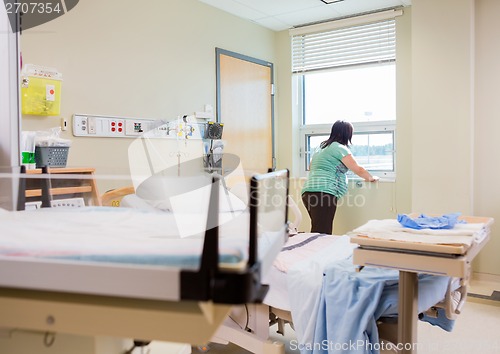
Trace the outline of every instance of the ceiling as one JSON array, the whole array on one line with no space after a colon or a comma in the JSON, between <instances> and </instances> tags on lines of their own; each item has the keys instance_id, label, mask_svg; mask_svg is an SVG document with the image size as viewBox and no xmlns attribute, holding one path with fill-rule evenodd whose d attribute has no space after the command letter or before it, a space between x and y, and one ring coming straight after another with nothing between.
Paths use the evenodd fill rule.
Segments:
<instances>
[{"instance_id":1,"label":"ceiling","mask_svg":"<svg viewBox=\"0 0 500 354\"><path fill-rule=\"evenodd\" d=\"M240 17L246 19L275 31L280 31L307 24L340 18L357 14L369 12L401 6L407 6L411 5L411 0L341 0L330 4L326 4L320 0L198 0L204 3Z\"/></svg>"}]
</instances>

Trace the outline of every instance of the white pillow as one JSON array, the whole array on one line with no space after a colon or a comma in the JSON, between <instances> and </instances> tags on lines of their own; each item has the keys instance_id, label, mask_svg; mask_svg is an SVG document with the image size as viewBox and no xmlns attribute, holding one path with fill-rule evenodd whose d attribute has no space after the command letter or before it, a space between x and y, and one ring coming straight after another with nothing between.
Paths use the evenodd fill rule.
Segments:
<instances>
[{"instance_id":1,"label":"white pillow","mask_svg":"<svg viewBox=\"0 0 500 354\"><path fill-rule=\"evenodd\" d=\"M165 180L161 179L147 185L141 185L137 191L137 195L144 200L144 202L157 209L181 213L207 213L212 184L205 179L185 177L186 178L177 178ZM246 209L246 203L219 184L219 210L223 212L242 211ZM206 181L205 185L199 188L191 189L188 187L201 185ZM186 193L181 191L186 189Z\"/></svg>"}]
</instances>

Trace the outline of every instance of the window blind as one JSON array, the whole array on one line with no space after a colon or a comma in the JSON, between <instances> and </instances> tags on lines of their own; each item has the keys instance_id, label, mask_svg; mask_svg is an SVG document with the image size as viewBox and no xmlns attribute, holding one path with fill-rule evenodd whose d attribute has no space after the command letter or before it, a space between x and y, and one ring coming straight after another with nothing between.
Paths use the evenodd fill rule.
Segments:
<instances>
[{"instance_id":1,"label":"window blind","mask_svg":"<svg viewBox=\"0 0 500 354\"><path fill-rule=\"evenodd\" d=\"M292 36L292 72L297 73L365 63L377 63L395 60L395 19L384 20L384 21L313 33L298 34Z\"/></svg>"}]
</instances>

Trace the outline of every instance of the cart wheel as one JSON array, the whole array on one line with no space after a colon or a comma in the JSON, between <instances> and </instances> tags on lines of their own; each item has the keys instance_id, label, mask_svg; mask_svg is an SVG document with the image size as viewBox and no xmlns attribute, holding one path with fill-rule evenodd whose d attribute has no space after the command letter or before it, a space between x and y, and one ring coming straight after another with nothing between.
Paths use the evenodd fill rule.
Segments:
<instances>
[{"instance_id":1,"label":"cart wheel","mask_svg":"<svg viewBox=\"0 0 500 354\"><path fill-rule=\"evenodd\" d=\"M204 346L197 346L198 351L202 353L207 353L210 349L211 348L207 345L202 345Z\"/></svg>"}]
</instances>

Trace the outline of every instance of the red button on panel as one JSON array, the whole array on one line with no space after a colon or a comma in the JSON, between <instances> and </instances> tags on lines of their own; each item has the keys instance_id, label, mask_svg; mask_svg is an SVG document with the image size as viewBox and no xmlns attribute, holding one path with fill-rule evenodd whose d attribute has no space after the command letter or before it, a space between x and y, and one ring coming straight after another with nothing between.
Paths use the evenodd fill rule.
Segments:
<instances>
[{"instance_id":1,"label":"red button on panel","mask_svg":"<svg viewBox=\"0 0 500 354\"><path fill-rule=\"evenodd\" d=\"M111 126L114 127L116 124L116 122L111 122Z\"/></svg>"}]
</instances>

